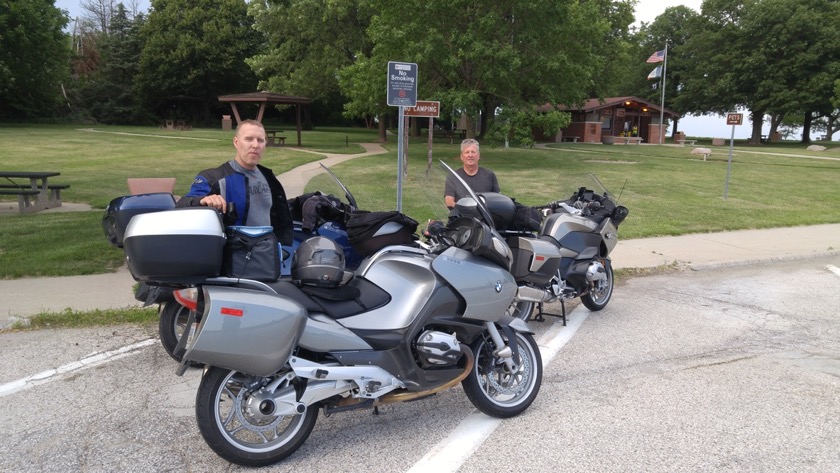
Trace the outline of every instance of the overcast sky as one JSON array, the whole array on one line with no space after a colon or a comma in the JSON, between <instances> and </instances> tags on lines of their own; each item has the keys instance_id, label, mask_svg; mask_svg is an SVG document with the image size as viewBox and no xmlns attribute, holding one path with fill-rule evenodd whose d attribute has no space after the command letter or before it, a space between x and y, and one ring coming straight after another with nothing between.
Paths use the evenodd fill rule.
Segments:
<instances>
[{"instance_id":1,"label":"overcast sky","mask_svg":"<svg viewBox=\"0 0 840 473\"><path fill-rule=\"evenodd\" d=\"M733 127L725 125L725 117L697 117L685 116L680 121L680 129L691 136L717 137L730 138ZM702 0L639 0L636 7L636 24L643 22L651 23L668 7L683 5L693 9L699 13ZM80 6L80 0L56 0L56 7L69 11L71 19L82 16L82 10ZM749 122L745 119L745 125L735 126L735 138L745 138L749 137L751 130ZM149 4L148 0L141 0L140 4L141 8L148 9ZM665 107L668 108L668 97L665 96ZM72 29L72 22L69 28ZM769 125L764 127L769 129Z\"/></svg>"}]
</instances>

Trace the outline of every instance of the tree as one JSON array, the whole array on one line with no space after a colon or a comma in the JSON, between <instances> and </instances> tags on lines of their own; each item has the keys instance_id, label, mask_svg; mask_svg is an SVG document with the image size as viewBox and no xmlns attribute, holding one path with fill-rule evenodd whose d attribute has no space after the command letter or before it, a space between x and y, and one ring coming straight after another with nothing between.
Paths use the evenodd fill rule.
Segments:
<instances>
[{"instance_id":1,"label":"tree","mask_svg":"<svg viewBox=\"0 0 840 473\"><path fill-rule=\"evenodd\" d=\"M602 17L598 1L551 0L509 1L440 0L395 2L370 0L371 7L377 12L368 31L375 46L370 56L364 59L369 66L364 68L347 67L343 73L364 72L369 80L373 71L377 71L382 85L371 90L375 96L356 94L352 100L371 104L385 102L385 75L389 59L418 63L418 98L441 100L444 109L456 115L464 113L473 119L482 119L482 132L488 129L488 121L501 105L513 109L547 103L564 104L578 103L587 98L597 73L605 69L602 41L610 27L610 22ZM471 126L467 133L472 136L474 130Z\"/></svg>"},{"instance_id":2,"label":"tree","mask_svg":"<svg viewBox=\"0 0 840 473\"><path fill-rule=\"evenodd\" d=\"M341 103L337 71L354 63L358 55L370 53L371 43L366 33L373 12L368 6L368 0L335 0L327 2L306 0L270 1L262 0L251 3L251 11L255 18L255 27L265 36L267 47L263 53L252 56L248 61L260 80L260 89L283 94L304 96L316 101Z\"/></svg>"},{"instance_id":3,"label":"tree","mask_svg":"<svg viewBox=\"0 0 840 473\"><path fill-rule=\"evenodd\" d=\"M259 34L255 31L244 0L152 0L152 10L141 31L144 43L140 58L140 67L138 77L138 88L145 103L162 113L173 98L197 98L202 105L205 124L209 124L211 107L216 104L218 95L254 90L256 79L244 59L260 52Z\"/></svg>"},{"instance_id":4,"label":"tree","mask_svg":"<svg viewBox=\"0 0 840 473\"><path fill-rule=\"evenodd\" d=\"M812 114L829 103L831 79L837 77L838 69L840 3L835 0L705 0L701 14L692 25L691 35L686 44L686 50L691 59L683 93L701 109L721 113L743 107L750 111L753 127L751 141L759 143L765 115L769 114L777 124L787 115L793 113L805 114L803 142L809 141L807 132Z\"/></svg>"},{"instance_id":5,"label":"tree","mask_svg":"<svg viewBox=\"0 0 840 473\"><path fill-rule=\"evenodd\" d=\"M661 81L649 81L647 76L655 65L644 63L653 52L663 50L668 45L667 69L665 73L665 107L682 115L690 113L702 113L706 110L696 109L696 104L682 93L684 78L688 64L693 60L684 46L690 34L689 25L697 16L696 11L684 6L668 8L649 25L643 24L637 36L641 48L635 58L632 76L627 82L626 90L632 90L634 95L645 98L653 103L660 103L662 98ZM678 131L678 118L672 129L672 135Z\"/></svg>"},{"instance_id":6,"label":"tree","mask_svg":"<svg viewBox=\"0 0 840 473\"><path fill-rule=\"evenodd\" d=\"M146 19L142 14L132 18L121 2L115 9L108 27L108 33L99 33L97 45L100 56L97 67L88 75L79 79L79 106L98 122L116 124L142 123L145 115L139 103L134 85L139 69L139 62L142 45L139 31Z\"/></svg>"},{"instance_id":7,"label":"tree","mask_svg":"<svg viewBox=\"0 0 840 473\"><path fill-rule=\"evenodd\" d=\"M54 6L54 0L0 0L0 102L6 105L0 107L0 118L22 119L48 116L53 113L62 102L62 85L69 73L70 42L63 29L68 23L66 14Z\"/></svg>"}]
</instances>

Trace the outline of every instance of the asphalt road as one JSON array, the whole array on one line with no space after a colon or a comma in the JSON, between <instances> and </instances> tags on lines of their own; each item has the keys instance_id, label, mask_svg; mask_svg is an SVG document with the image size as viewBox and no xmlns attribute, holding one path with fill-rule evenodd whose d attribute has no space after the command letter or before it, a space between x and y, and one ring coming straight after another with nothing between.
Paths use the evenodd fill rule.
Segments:
<instances>
[{"instance_id":1,"label":"asphalt road","mask_svg":"<svg viewBox=\"0 0 840 473\"><path fill-rule=\"evenodd\" d=\"M647 472L708 471L840 471L840 333L837 311L840 301L840 257L635 277L620 283L607 309L594 314L579 306L573 311L568 328L554 322L534 323L547 362L541 392L532 407L518 418L498 421L477 413L459 387L425 400L382 407L378 416L367 410L320 417L311 438L292 457L262 471L291 472L524 471ZM220 459L206 446L195 425L193 406L200 370L192 369L182 379L174 374L176 367L148 329L113 327L97 329L0 333L0 401L4 409L0 421L0 471L69 472L244 471Z\"/></svg>"}]
</instances>

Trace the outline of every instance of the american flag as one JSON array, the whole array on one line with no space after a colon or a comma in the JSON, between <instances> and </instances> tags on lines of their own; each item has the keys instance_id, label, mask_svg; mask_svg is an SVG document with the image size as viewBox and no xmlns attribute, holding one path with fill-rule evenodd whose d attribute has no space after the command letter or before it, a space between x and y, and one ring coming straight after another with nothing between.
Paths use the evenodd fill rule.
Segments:
<instances>
[{"instance_id":1,"label":"american flag","mask_svg":"<svg viewBox=\"0 0 840 473\"><path fill-rule=\"evenodd\" d=\"M659 50L661 51L657 51L650 56L646 61L646 63L656 63L664 61L665 55L665 50Z\"/></svg>"}]
</instances>

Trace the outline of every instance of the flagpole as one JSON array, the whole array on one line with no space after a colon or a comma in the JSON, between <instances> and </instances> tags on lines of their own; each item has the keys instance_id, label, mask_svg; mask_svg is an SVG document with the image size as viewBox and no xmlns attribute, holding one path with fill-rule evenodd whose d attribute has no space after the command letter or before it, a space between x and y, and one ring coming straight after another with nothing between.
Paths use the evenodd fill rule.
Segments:
<instances>
[{"instance_id":1,"label":"flagpole","mask_svg":"<svg viewBox=\"0 0 840 473\"><path fill-rule=\"evenodd\" d=\"M662 128L664 127L664 114L665 92L665 86L667 69L668 47L667 41L666 43L662 75L661 86L660 118L659 141L659 145L663 144L663 132Z\"/></svg>"}]
</instances>

